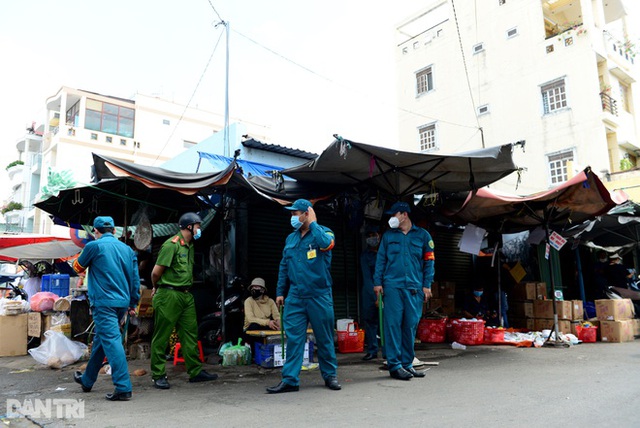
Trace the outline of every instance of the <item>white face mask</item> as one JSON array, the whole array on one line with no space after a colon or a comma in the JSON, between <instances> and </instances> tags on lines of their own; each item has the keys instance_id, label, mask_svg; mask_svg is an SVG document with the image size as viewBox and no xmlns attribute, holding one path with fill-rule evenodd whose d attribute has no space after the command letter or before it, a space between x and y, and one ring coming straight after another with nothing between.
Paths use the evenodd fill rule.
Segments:
<instances>
[{"instance_id":1,"label":"white face mask","mask_svg":"<svg viewBox=\"0 0 640 428\"><path fill-rule=\"evenodd\" d=\"M374 236L366 238L366 244L371 247L375 247L379 244L379 240L378 236Z\"/></svg>"},{"instance_id":2,"label":"white face mask","mask_svg":"<svg viewBox=\"0 0 640 428\"><path fill-rule=\"evenodd\" d=\"M394 229L399 227L400 223L399 219L396 217L391 217L388 222L390 228Z\"/></svg>"}]
</instances>

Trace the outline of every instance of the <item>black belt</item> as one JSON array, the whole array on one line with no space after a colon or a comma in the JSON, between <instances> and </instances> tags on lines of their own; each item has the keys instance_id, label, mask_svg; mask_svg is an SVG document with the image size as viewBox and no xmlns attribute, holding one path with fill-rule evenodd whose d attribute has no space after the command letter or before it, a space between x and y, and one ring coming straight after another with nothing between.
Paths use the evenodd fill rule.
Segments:
<instances>
[{"instance_id":1,"label":"black belt","mask_svg":"<svg viewBox=\"0 0 640 428\"><path fill-rule=\"evenodd\" d=\"M189 292L191 287L181 286L180 287L163 284L161 284L157 286L159 287L157 288L164 288L186 293Z\"/></svg>"}]
</instances>

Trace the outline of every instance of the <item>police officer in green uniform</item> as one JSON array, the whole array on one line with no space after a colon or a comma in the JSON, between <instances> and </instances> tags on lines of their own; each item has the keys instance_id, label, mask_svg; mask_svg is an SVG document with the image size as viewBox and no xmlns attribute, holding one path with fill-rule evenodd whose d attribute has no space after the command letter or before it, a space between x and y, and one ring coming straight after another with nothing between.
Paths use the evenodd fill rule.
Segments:
<instances>
[{"instance_id":1,"label":"police officer in green uniform","mask_svg":"<svg viewBox=\"0 0 640 428\"><path fill-rule=\"evenodd\" d=\"M163 243L152 272L153 294L153 304L155 320L151 348L151 368L154 387L161 389L169 389L170 385L167 380L165 351L171 334L175 326L177 331L190 382L199 382L215 380L219 376L205 372L200 361L197 342L197 321L193 295L188 291L193 283L194 248L193 241L201 236L201 219L196 213L185 213L179 220L180 232Z\"/></svg>"},{"instance_id":2,"label":"police officer in green uniform","mask_svg":"<svg viewBox=\"0 0 640 428\"><path fill-rule=\"evenodd\" d=\"M426 230L414 225L409 216L411 209L407 202L396 202L386 214L392 215L389 221L390 229L383 235L378 252L374 277L374 291L376 295L383 294L384 302L383 310L385 346L390 377L401 380L409 380L414 377L419 378L426 376L423 371L417 371L413 368L414 352L414 344L417 325L420 319L423 301L427 301L431 296L431 286L434 276L434 244L430 235Z\"/></svg>"}]
</instances>

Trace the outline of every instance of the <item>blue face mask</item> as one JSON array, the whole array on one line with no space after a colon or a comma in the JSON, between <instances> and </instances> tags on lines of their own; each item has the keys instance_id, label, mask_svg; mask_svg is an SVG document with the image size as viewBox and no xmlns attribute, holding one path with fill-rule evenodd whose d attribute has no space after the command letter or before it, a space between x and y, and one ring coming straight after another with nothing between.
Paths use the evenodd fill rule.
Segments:
<instances>
[{"instance_id":1,"label":"blue face mask","mask_svg":"<svg viewBox=\"0 0 640 428\"><path fill-rule=\"evenodd\" d=\"M473 291L474 296L479 297L481 297L483 293L483 291Z\"/></svg>"},{"instance_id":2,"label":"blue face mask","mask_svg":"<svg viewBox=\"0 0 640 428\"><path fill-rule=\"evenodd\" d=\"M194 240L196 240L200 238L202 233L201 234L201 229L198 229L194 235L193 236Z\"/></svg>"},{"instance_id":3,"label":"blue face mask","mask_svg":"<svg viewBox=\"0 0 640 428\"><path fill-rule=\"evenodd\" d=\"M297 230L304 224L300 221L299 216L291 216L290 222L292 227Z\"/></svg>"}]
</instances>

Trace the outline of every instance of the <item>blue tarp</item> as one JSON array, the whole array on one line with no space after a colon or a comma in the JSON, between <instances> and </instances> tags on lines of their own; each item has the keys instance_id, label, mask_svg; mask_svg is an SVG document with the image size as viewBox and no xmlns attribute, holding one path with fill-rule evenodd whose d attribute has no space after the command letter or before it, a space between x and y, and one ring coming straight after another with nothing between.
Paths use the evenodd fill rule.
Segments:
<instances>
[{"instance_id":1,"label":"blue tarp","mask_svg":"<svg viewBox=\"0 0 640 428\"><path fill-rule=\"evenodd\" d=\"M235 159L237 164L242 169L242 173L244 177L254 176L264 176L271 177L273 171L279 171L284 168L281 167L239 159ZM224 170L234 160L232 158L210 153L197 151L201 159L205 159L217 170Z\"/></svg>"}]
</instances>

